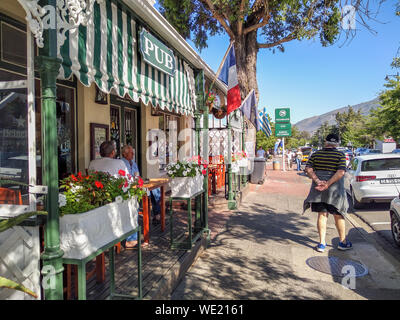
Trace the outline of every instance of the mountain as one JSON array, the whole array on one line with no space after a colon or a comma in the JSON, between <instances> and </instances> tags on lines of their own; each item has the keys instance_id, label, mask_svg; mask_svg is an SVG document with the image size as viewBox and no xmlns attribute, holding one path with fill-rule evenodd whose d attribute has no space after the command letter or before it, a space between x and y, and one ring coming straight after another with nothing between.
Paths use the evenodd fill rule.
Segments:
<instances>
[{"instance_id":1,"label":"mountain","mask_svg":"<svg viewBox=\"0 0 400 320\"><path fill-rule=\"evenodd\" d=\"M349 106L346 107L342 107L321 115L307 118L298 122L294 125L301 131L307 131L311 133L315 132L326 120L330 125L335 124L335 117L336 113L341 112L339 113L348 112ZM381 105L379 103L379 97L370 101L351 106L356 113L360 109L362 115L368 115L371 109L376 108Z\"/></svg>"}]
</instances>

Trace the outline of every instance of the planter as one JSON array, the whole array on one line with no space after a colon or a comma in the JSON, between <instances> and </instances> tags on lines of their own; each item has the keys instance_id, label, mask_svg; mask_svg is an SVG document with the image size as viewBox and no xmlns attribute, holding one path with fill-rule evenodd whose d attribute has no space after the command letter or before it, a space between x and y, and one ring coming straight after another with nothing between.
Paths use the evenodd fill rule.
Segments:
<instances>
[{"instance_id":1,"label":"planter","mask_svg":"<svg viewBox=\"0 0 400 320\"><path fill-rule=\"evenodd\" d=\"M83 259L88 257L99 249L138 227L138 213L139 205L136 198L132 198L121 203L114 202L87 212L78 214L68 214L60 218L60 247L64 252L63 258L72 259Z\"/></svg>"},{"instance_id":2,"label":"planter","mask_svg":"<svg viewBox=\"0 0 400 320\"><path fill-rule=\"evenodd\" d=\"M169 183L169 185L171 189L171 197L190 197L199 192L203 190L203 186L204 176L202 175L197 175L199 176L191 177L177 177L172 179Z\"/></svg>"},{"instance_id":3,"label":"planter","mask_svg":"<svg viewBox=\"0 0 400 320\"><path fill-rule=\"evenodd\" d=\"M232 173L239 173L239 165L238 161L235 161L234 163L233 161L231 167Z\"/></svg>"},{"instance_id":4,"label":"planter","mask_svg":"<svg viewBox=\"0 0 400 320\"><path fill-rule=\"evenodd\" d=\"M236 161L238 162L238 166L241 167L246 167L247 169L248 165L248 159L246 158Z\"/></svg>"}]
</instances>

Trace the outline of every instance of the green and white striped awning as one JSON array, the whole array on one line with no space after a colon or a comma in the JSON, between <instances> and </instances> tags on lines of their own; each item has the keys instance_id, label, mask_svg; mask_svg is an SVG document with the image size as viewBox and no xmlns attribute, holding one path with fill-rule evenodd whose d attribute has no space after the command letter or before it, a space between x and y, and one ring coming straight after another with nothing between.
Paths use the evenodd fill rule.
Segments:
<instances>
[{"instance_id":1,"label":"green and white striped awning","mask_svg":"<svg viewBox=\"0 0 400 320\"><path fill-rule=\"evenodd\" d=\"M65 43L59 48L59 57L62 61L58 79L69 79L73 74L86 86L90 86L94 81L102 92L110 93L112 89L123 98L127 93L136 103L141 99L146 106L150 101L154 106L158 106L162 109L188 115L193 115L196 103L193 71L187 63L175 55L176 72L173 78L144 62L138 51L137 34L137 25L130 12L118 6L111 0L107 0L99 4L95 1L94 6L93 21L84 26L67 31Z\"/></svg>"}]
</instances>

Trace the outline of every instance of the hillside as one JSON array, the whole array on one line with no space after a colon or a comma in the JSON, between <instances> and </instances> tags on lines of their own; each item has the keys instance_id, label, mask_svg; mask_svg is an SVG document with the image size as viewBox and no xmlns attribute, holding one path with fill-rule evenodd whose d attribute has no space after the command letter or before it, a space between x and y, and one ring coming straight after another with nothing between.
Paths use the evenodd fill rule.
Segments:
<instances>
[{"instance_id":1,"label":"hillside","mask_svg":"<svg viewBox=\"0 0 400 320\"><path fill-rule=\"evenodd\" d=\"M307 131L311 133L315 131L326 121L331 125L335 123L335 117L336 113L341 112L339 113L347 112L349 106L345 107L342 107L321 115L307 118L298 122L294 125L301 131ZM368 115L371 109L375 108L379 106L379 99L377 98L370 101L351 106L356 113L360 109L362 115Z\"/></svg>"}]
</instances>

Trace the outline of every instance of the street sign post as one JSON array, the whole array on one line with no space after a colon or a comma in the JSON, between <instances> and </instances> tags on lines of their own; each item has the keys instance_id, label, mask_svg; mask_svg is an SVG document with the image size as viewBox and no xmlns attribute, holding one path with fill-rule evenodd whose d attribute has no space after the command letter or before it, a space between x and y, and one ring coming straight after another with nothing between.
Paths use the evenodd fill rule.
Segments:
<instances>
[{"instance_id":1,"label":"street sign post","mask_svg":"<svg viewBox=\"0 0 400 320\"><path fill-rule=\"evenodd\" d=\"M276 109L275 110L275 123L290 123L290 108L278 108Z\"/></svg>"},{"instance_id":2,"label":"street sign post","mask_svg":"<svg viewBox=\"0 0 400 320\"><path fill-rule=\"evenodd\" d=\"M290 108L279 108L275 109L275 136L278 137L282 137L282 170L285 171L285 154L284 137L290 137L292 133L291 134L290 112Z\"/></svg>"},{"instance_id":3,"label":"street sign post","mask_svg":"<svg viewBox=\"0 0 400 320\"><path fill-rule=\"evenodd\" d=\"M275 136L278 137L290 137L292 133L291 126L291 124L289 123L276 123L275 126Z\"/></svg>"}]
</instances>

